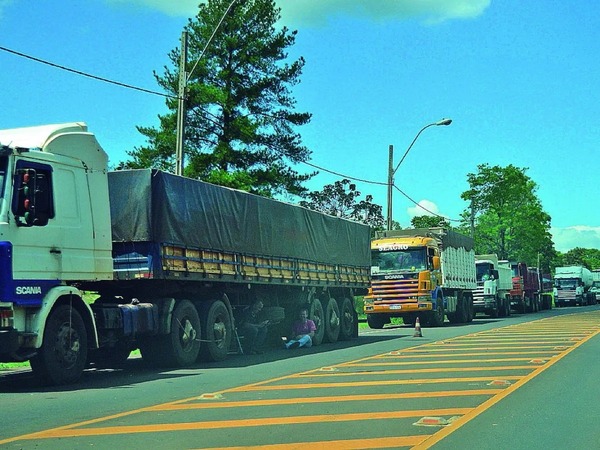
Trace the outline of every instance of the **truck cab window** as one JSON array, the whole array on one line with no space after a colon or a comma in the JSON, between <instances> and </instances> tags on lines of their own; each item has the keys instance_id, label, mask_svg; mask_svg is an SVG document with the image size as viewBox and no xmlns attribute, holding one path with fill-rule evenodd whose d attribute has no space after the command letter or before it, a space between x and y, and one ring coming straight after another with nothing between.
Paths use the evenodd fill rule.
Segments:
<instances>
[{"instance_id":1,"label":"truck cab window","mask_svg":"<svg viewBox=\"0 0 600 450\"><path fill-rule=\"evenodd\" d=\"M51 177L52 172L50 167L39 164L25 166L23 165L18 165L15 175L14 184L14 192L12 210L18 225L21 226L44 226L48 224L49 219L54 217L54 210Z\"/></svg>"}]
</instances>

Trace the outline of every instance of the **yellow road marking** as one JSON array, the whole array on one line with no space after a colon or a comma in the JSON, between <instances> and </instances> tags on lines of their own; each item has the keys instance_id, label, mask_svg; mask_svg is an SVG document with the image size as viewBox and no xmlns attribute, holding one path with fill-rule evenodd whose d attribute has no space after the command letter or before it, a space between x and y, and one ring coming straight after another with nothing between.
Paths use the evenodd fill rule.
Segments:
<instances>
[{"instance_id":1,"label":"yellow road marking","mask_svg":"<svg viewBox=\"0 0 600 450\"><path fill-rule=\"evenodd\" d=\"M499 394L486 401L475 408L469 413L456 420L451 427L445 428L431 436L431 437L414 447L415 450L427 449L434 445L449 435L457 430L462 426L500 401L550 367L596 335L600 334L600 329L596 328L595 333L591 334L583 340L578 342L574 345L544 365L539 367L516 383L505 389Z\"/></svg>"},{"instance_id":2,"label":"yellow road marking","mask_svg":"<svg viewBox=\"0 0 600 450\"><path fill-rule=\"evenodd\" d=\"M492 380L498 377L491 375L488 377L465 377L459 378L455 377L426 379L387 380L360 381L329 383L318 383L286 384L266 386L243 386L231 389L230 392L240 392L259 391L261 390L268 391L302 389L357 387L380 386L427 384L451 383L472 382L484 382ZM502 377L506 379L517 380L523 378L523 376Z\"/></svg>"},{"instance_id":3,"label":"yellow road marking","mask_svg":"<svg viewBox=\"0 0 600 450\"><path fill-rule=\"evenodd\" d=\"M378 449L383 448L393 448L415 446L427 439L430 435L418 435L416 436L386 437L382 438L364 439L334 440L283 444L262 445L258 446L230 447L225 447L215 448L212 450L250 450L255 449L278 450L313 450L316 448L330 448L338 450Z\"/></svg>"},{"instance_id":4,"label":"yellow road marking","mask_svg":"<svg viewBox=\"0 0 600 450\"><path fill-rule=\"evenodd\" d=\"M397 419L419 417L430 415L465 415L473 408L444 408L438 409L402 411L321 415L261 418L253 419L217 420L212 421L142 425L101 427L55 430L49 430L31 434L30 438L40 439L107 435L141 433L182 431L193 430L210 430L228 428L235 428L320 423L330 423L354 421Z\"/></svg>"},{"instance_id":5,"label":"yellow road marking","mask_svg":"<svg viewBox=\"0 0 600 450\"><path fill-rule=\"evenodd\" d=\"M427 392L416 392L373 394L335 396L307 397L302 398L302 404L351 402L364 401L427 398L438 398L468 396L487 395L491 396L500 393L502 389L474 389L470 390L441 391ZM298 404L298 398L284 398L282 399L250 400L207 403L194 403L163 405L149 409L152 411L203 409L237 408L244 407L293 405Z\"/></svg>"},{"instance_id":6,"label":"yellow road marking","mask_svg":"<svg viewBox=\"0 0 600 450\"><path fill-rule=\"evenodd\" d=\"M548 353L550 361L541 366L526 366L530 374L523 376L500 376L503 382L517 381L510 386L502 389L483 389L459 391L439 391L432 393L373 394L373 400L396 398L441 397L454 397L464 395L494 395L474 408L457 408L411 411L356 413L332 416L326 415L199 422L172 424L117 426L85 428L77 428L145 412L194 408L227 407L222 405L257 406L268 404L292 404L300 401L314 403L322 401L352 401L369 400L370 394L363 395L316 397L314 402L310 399L302 398L213 403L213 401L198 403L198 396L135 410L2 440L0 444L29 439L119 434L128 433L142 433L202 429L294 424L302 423L335 422L388 419L422 416L462 415L453 425L431 436L379 438L361 440L319 441L336 448L377 448L390 447L385 442L400 442L404 439L415 438L415 448L428 448L535 377L600 332L596 324L599 315L588 313L583 321L593 323L591 327L582 326L582 319L567 321L563 317L543 319L532 323L514 325L500 329L452 338L441 342L425 344L391 353L368 357L332 366L336 370L367 362L377 365L377 360L407 358L438 358L440 350L447 352L444 361L455 362L447 358L471 356L510 355L534 355L539 358ZM239 387L227 389L211 394L217 397L226 393L324 388L356 387L427 384L497 382L499 378L497 374L490 377L475 377L377 381L338 383L290 384L273 385L273 383L315 375L319 368L314 371L279 377ZM550 339L553 350L548 350L546 345L523 346L520 339L510 339L517 335L531 337L527 342L543 340L539 337L553 335L573 323L579 332L563 332L570 345L556 346L556 342L565 342L565 339ZM262 445L258 448L284 449L314 447L317 443ZM498 345L498 340L511 345L481 346L481 338L498 337L493 343ZM479 342L465 343L470 338ZM578 336L583 336L580 340L574 341ZM527 326L529 331L520 331ZM365 446L360 446L365 442L371 443Z\"/></svg>"}]
</instances>

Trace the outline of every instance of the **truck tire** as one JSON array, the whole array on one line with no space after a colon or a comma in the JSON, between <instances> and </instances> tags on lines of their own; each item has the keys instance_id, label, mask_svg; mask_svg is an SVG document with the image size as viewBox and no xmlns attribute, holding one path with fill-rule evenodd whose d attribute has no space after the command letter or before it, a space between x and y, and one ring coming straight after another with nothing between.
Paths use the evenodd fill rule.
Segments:
<instances>
[{"instance_id":1,"label":"truck tire","mask_svg":"<svg viewBox=\"0 0 600 450\"><path fill-rule=\"evenodd\" d=\"M324 319L325 324L324 329L325 329L324 340L327 342L337 342L340 332L340 326L341 322L340 317L340 311L336 300L332 298L328 298L330 299L323 301Z\"/></svg>"},{"instance_id":2,"label":"truck tire","mask_svg":"<svg viewBox=\"0 0 600 450\"><path fill-rule=\"evenodd\" d=\"M500 315L500 306L498 297L495 297L494 301L494 305L492 309L489 312L490 319L491 318L498 318Z\"/></svg>"},{"instance_id":3,"label":"truck tire","mask_svg":"<svg viewBox=\"0 0 600 450\"><path fill-rule=\"evenodd\" d=\"M55 308L50 314L45 326L43 344L35 356L31 359L30 364L36 378L44 384L60 385L76 382L81 376L87 361L87 332L82 318L77 310L67 305L62 305Z\"/></svg>"},{"instance_id":4,"label":"truck tire","mask_svg":"<svg viewBox=\"0 0 600 450\"><path fill-rule=\"evenodd\" d=\"M162 358L168 366L183 367L191 365L196 361L200 348L201 322L196 308L190 300L180 300L176 304L172 314L171 325L171 332L167 335L162 337L165 342Z\"/></svg>"},{"instance_id":5,"label":"truck tire","mask_svg":"<svg viewBox=\"0 0 600 450\"><path fill-rule=\"evenodd\" d=\"M469 323L472 322L475 316L475 310L474 308L472 295L469 293L465 293L463 294L465 309L465 323Z\"/></svg>"},{"instance_id":6,"label":"truck tire","mask_svg":"<svg viewBox=\"0 0 600 450\"><path fill-rule=\"evenodd\" d=\"M309 319L313 320L315 324L317 329L315 333L314 337L312 341L313 345L320 345L324 339L325 329L324 310L322 304L320 300L315 297L310 304L309 311Z\"/></svg>"},{"instance_id":7,"label":"truck tire","mask_svg":"<svg viewBox=\"0 0 600 450\"><path fill-rule=\"evenodd\" d=\"M367 322L370 328L375 329L383 329L385 324L389 323L389 319L386 315L382 314L367 314Z\"/></svg>"},{"instance_id":8,"label":"truck tire","mask_svg":"<svg viewBox=\"0 0 600 450\"><path fill-rule=\"evenodd\" d=\"M355 329L357 325L356 316L356 312L353 303L349 298L346 297L341 300L341 304L339 305L340 315L340 327L339 340L348 340L355 336Z\"/></svg>"},{"instance_id":9,"label":"truck tire","mask_svg":"<svg viewBox=\"0 0 600 450\"><path fill-rule=\"evenodd\" d=\"M216 300L203 308L203 317L204 321L202 331L202 344L200 354L201 359L207 361L221 361L226 359L231 343L233 332L231 317L225 304L221 300Z\"/></svg>"},{"instance_id":10,"label":"truck tire","mask_svg":"<svg viewBox=\"0 0 600 450\"><path fill-rule=\"evenodd\" d=\"M439 327L443 326L445 317L445 313L442 299L438 299L436 303L436 309L430 312L427 322L427 325L434 327Z\"/></svg>"}]
</instances>

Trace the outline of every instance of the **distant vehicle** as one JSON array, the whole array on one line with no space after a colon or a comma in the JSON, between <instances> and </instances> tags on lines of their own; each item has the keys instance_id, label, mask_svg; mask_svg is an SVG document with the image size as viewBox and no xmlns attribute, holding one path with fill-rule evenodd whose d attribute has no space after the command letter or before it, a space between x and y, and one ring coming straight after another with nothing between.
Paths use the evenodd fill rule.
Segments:
<instances>
[{"instance_id":1,"label":"distant vehicle","mask_svg":"<svg viewBox=\"0 0 600 450\"><path fill-rule=\"evenodd\" d=\"M569 306L569 305L576 306L589 305L596 304L596 294L591 291L593 283L592 271L582 266L566 266L564 267L556 267L554 278L554 299L556 307Z\"/></svg>"},{"instance_id":2,"label":"distant vehicle","mask_svg":"<svg viewBox=\"0 0 600 450\"><path fill-rule=\"evenodd\" d=\"M442 326L446 315L451 323L464 323L472 321L474 315L472 291L476 286L475 257L471 238L445 228L424 228L418 229L393 230L378 232L376 238L371 241L372 258L371 287L364 299L364 309L369 326L376 329L382 328L394 317L402 317L405 324L414 324L417 318L425 325L434 326Z\"/></svg>"},{"instance_id":3,"label":"distant vehicle","mask_svg":"<svg viewBox=\"0 0 600 450\"><path fill-rule=\"evenodd\" d=\"M473 301L475 313L482 313L488 315L493 318L500 317L505 317L510 315L510 292L512 288L512 271L510 266L506 262L500 263L496 254L488 254L484 255L475 255L476 267L477 287L473 292Z\"/></svg>"},{"instance_id":4,"label":"distant vehicle","mask_svg":"<svg viewBox=\"0 0 600 450\"><path fill-rule=\"evenodd\" d=\"M525 262L510 262L509 264L512 270L512 288L510 292L511 300L511 309L519 313L536 312L540 310L542 305L540 291L540 280L541 276L537 269L529 267ZM550 306L546 300L546 306L551 307Z\"/></svg>"},{"instance_id":5,"label":"distant vehicle","mask_svg":"<svg viewBox=\"0 0 600 450\"><path fill-rule=\"evenodd\" d=\"M596 297L597 300L600 299L600 269L598 269L591 271L592 273L592 285L590 289L590 292L594 293Z\"/></svg>"}]
</instances>

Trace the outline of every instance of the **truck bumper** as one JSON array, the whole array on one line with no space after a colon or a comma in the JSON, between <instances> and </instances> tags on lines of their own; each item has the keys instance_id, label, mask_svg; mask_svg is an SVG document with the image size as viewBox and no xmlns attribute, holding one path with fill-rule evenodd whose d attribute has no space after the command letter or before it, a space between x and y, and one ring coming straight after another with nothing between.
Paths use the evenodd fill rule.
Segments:
<instances>
[{"instance_id":1,"label":"truck bumper","mask_svg":"<svg viewBox=\"0 0 600 450\"><path fill-rule=\"evenodd\" d=\"M432 303L428 302L426 303L422 303L414 304L416 303L404 304L378 305L365 305L364 312L368 314L374 313L381 314L388 314L401 315L405 313L408 313L420 311L432 311Z\"/></svg>"},{"instance_id":2,"label":"truck bumper","mask_svg":"<svg viewBox=\"0 0 600 450\"><path fill-rule=\"evenodd\" d=\"M15 352L19 347L19 343L18 338L19 334L17 330L13 329L9 329L7 330L0 330L0 354L9 354Z\"/></svg>"},{"instance_id":3,"label":"truck bumper","mask_svg":"<svg viewBox=\"0 0 600 450\"><path fill-rule=\"evenodd\" d=\"M493 310L497 309L498 306L497 306L495 298L484 298L483 300L479 300L474 302L473 304L474 308L474 311L479 312L484 312Z\"/></svg>"}]
</instances>

